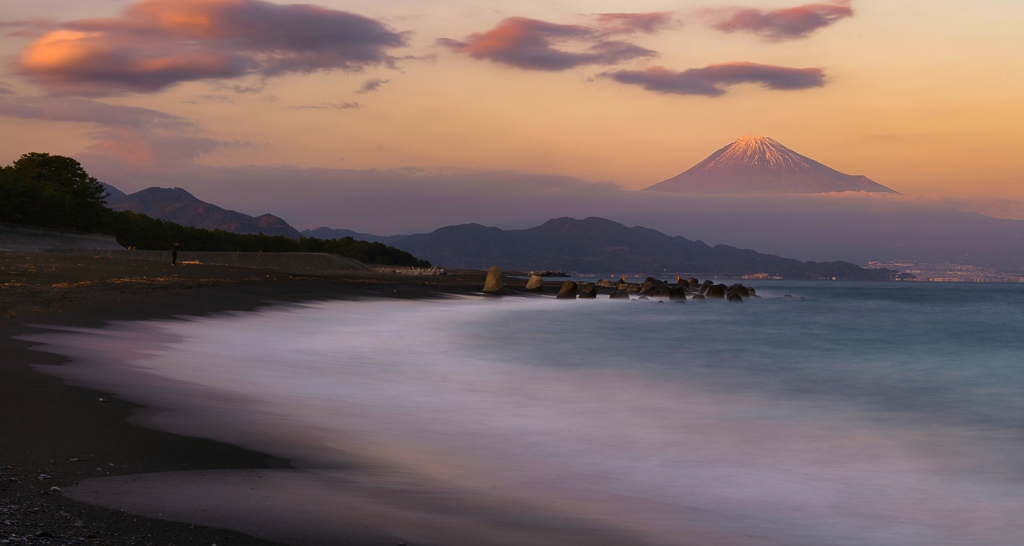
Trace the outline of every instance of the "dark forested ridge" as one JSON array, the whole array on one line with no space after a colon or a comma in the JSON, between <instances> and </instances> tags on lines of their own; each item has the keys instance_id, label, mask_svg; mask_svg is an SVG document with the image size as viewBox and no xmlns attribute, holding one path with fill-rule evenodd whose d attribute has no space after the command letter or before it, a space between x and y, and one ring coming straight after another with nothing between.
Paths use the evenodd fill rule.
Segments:
<instances>
[{"instance_id":1,"label":"dark forested ridge","mask_svg":"<svg viewBox=\"0 0 1024 546\"><path fill-rule=\"evenodd\" d=\"M116 235L120 245L143 249L169 249L173 243L178 243L182 249L202 251L283 252L311 252L335 254L370 264L421 267L430 267L430 262L419 259L409 253L381 243L357 240L350 237L338 239L320 239L309 237L294 239L280 235L252 234L242 234L184 226L169 221L154 219L142 214L128 211L112 212L113 229L108 233Z\"/></svg>"}]
</instances>

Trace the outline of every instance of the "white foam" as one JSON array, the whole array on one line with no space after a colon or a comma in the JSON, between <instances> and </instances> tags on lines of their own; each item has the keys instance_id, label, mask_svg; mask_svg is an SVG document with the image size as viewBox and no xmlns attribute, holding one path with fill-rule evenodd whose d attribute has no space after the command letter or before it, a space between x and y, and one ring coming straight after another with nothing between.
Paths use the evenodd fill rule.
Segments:
<instances>
[{"instance_id":1,"label":"white foam","mask_svg":"<svg viewBox=\"0 0 1024 546\"><path fill-rule=\"evenodd\" d=\"M206 318L124 324L31 336L45 350L68 355L82 363L47 370L162 409L144 419L155 427L222 440L296 459L308 467L327 467L357 460L372 465L380 473L474 497L488 497L625 529L653 543L673 544L696 527L707 531L707 543L851 545L1003 545L1024 536L1024 499L1018 477L1003 467L980 472L968 443L993 439L953 427L911 430L881 423L853 410L779 398L771 393L725 391L643 365L647 353L666 360L685 353L641 344L615 351L617 325L608 318L662 321L686 306L583 302L504 300L329 302Z\"/></svg>"}]
</instances>

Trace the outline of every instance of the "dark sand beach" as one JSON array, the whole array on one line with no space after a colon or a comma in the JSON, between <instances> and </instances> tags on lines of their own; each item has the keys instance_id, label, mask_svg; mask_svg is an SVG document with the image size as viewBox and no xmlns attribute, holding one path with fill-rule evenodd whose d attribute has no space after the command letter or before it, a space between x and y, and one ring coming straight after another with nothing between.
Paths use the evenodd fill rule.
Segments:
<instances>
[{"instance_id":1,"label":"dark sand beach","mask_svg":"<svg viewBox=\"0 0 1024 546\"><path fill-rule=\"evenodd\" d=\"M32 344L14 337L39 330L31 325L100 326L106 321L195 316L231 310L247 310L271 303L359 297L412 298L475 293L483 287L483 272L455 272L445 276L413 276L393 274L345 273L319 277L297 276L261 269L195 264L179 264L118 258L0 251L0 455L0 537L12 544L274 544L242 533L144 517L80 503L64 495L62 489L90 478L186 470L249 469L287 469L288 461L217 442L147 429L125 422L136 406L105 393L66 385L62 380L33 371L34 364L60 364L64 357L30 350ZM388 533L364 526L359 532L337 538L338 544L396 544Z\"/></svg>"}]
</instances>

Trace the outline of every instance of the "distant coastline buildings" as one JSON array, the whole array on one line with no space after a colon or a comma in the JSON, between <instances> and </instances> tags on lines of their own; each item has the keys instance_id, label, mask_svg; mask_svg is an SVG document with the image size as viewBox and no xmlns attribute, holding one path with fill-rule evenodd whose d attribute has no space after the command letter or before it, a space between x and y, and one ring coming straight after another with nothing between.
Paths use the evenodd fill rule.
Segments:
<instances>
[{"instance_id":1,"label":"distant coastline buildings","mask_svg":"<svg viewBox=\"0 0 1024 546\"><path fill-rule=\"evenodd\" d=\"M867 264L869 268L885 268L899 272L896 280L926 282L1002 282L1017 283L1024 282L1024 271L1007 272L985 267L955 263L931 263L900 260L887 262L872 261Z\"/></svg>"}]
</instances>

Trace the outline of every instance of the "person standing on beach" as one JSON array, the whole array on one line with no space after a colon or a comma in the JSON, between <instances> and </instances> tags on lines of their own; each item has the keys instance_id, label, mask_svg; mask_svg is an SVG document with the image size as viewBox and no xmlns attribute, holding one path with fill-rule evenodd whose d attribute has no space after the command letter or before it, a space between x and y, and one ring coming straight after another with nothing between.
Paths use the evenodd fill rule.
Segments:
<instances>
[{"instance_id":1,"label":"person standing on beach","mask_svg":"<svg viewBox=\"0 0 1024 546\"><path fill-rule=\"evenodd\" d=\"M179 243L173 243L172 248L171 255L172 253L172 266L176 265L176 261L179 245Z\"/></svg>"}]
</instances>

